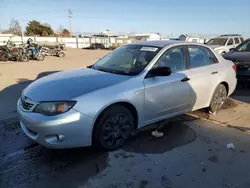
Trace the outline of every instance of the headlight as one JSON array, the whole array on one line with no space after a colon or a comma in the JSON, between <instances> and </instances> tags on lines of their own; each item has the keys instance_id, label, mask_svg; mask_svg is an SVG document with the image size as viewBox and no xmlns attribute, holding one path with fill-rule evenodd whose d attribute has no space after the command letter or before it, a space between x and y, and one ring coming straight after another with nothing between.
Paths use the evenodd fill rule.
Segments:
<instances>
[{"instance_id":1,"label":"headlight","mask_svg":"<svg viewBox=\"0 0 250 188\"><path fill-rule=\"evenodd\" d=\"M48 116L52 116L64 113L70 110L76 103L76 101L61 101L59 102L41 102L33 111L33 112L42 114Z\"/></svg>"}]
</instances>

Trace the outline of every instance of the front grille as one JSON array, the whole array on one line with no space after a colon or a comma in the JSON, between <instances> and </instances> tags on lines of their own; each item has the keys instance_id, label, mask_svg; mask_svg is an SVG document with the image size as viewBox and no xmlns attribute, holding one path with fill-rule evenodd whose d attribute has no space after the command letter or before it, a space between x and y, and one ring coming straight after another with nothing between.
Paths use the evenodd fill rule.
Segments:
<instances>
[{"instance_id":1,"label":"front grille","mask_svg":"<svg viewBox=\"0 0 250 188\"><path fill-rule=\"evenodd\" d=\"M22 97L21 100L21 105L24 110L30 110L33 106L35 104L30 103L32 102L27 102L25 97Z\"/></svg>"}]
</instances>

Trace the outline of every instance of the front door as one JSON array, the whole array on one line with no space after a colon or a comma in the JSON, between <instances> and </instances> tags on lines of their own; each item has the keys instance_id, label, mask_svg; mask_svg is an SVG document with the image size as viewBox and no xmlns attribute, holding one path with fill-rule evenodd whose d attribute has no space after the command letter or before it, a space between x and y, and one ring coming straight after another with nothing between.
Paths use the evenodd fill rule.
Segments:
<instances>
[{"instance_id":1,"label":"front door","mask_svg":"<svg viewBox=\"0 0 250 188\"><path fill-rule=\"evenodd\" d=\"M181 46L177 46L169 49L162 55L153 67L153 68L161 66L170 67L173 73L169 76L160 76L145 78L144 82L145 92L145 120L146 124L150 123L172 116L188 111L190 109L191 97L191 88L188 82L189 81L185 73L187 67L186 56L186 52L185 47Z\"/></svg>"}]
</instances>

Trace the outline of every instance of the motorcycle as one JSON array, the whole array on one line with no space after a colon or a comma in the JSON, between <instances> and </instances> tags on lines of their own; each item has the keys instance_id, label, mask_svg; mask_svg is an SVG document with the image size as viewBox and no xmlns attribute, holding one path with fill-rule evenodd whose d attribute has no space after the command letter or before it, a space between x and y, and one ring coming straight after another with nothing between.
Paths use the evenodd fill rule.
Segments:
<instances>
[{"instance_id":1,"label":"motorcycle","mask_svg":"<svg viewBox=\"0 0 250 188\"><path fill-rule=\"evenodd\" d=\"M6 62L9 60L25 62L29 61L28 55L25 53L25 49L21 47L15 47L15 45L11 46L5 45L7 46L2 47L1 49L0 56L0 60Z\"/></svg>"},{"instance_id":2,"label":"motorcycle","mask_svg":"<svg viewBox=\"0 0 250 188\"><path fill-rule=\"evenodd\" d=\"M35 47L29 47L26 49L26 53L28 54L29 59L35 60L42 61L45 59L45 54L41 51L41 47L37 45L33 46Z\"/></svg>"},{"instance_id":3,"label":"motorcycle","mask_svg":"<svg viewBox=\"0 0 250 188\"><path fill-rule=\"evenodd\" d=\"M49 47L43 46L41 49L42 53L43 53L47 56L56 56L61 57L59 58L65 57L66 53L64 50L64 46L61 44L57 45L59 46L53 47Z\"/></svg>"}]
</instances>

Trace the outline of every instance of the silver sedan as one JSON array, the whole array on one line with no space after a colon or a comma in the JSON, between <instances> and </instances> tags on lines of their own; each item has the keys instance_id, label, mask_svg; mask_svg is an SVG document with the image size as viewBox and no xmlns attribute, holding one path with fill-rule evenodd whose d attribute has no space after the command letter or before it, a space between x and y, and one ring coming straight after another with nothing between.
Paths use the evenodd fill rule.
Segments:
<instances>
[{"instance_id":1,"label":"silver sedan","mask_svg":"<svg viewBox=\"0 0 250 188\"><path fill-rule=\"evenodd\" d=\"M111 150L122 147L134 130L155 122L191 111L207 107L212 112L218 111L228 96L236 89L236 66L231 62L224 59L207 46L201 44L172 41L148 41L126 45L115 50L97 61L94 65L84 68L56 73L39 79L28 86L23 92L17 104L21 127L28 137L42 145L49 148L67 148L88 146L92 145L100 149Z\"/></svg>"}]
</instances>

